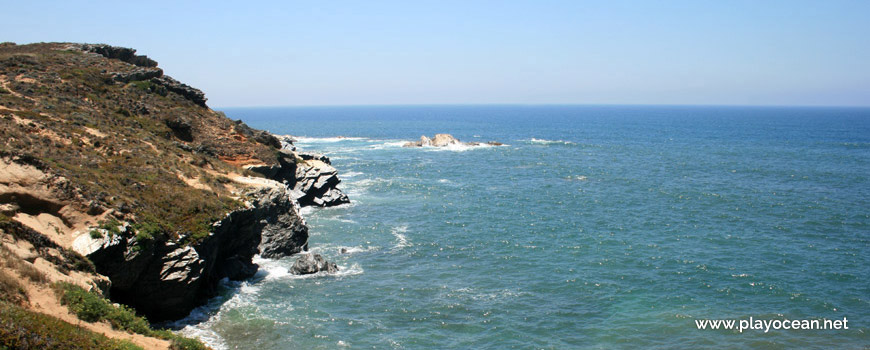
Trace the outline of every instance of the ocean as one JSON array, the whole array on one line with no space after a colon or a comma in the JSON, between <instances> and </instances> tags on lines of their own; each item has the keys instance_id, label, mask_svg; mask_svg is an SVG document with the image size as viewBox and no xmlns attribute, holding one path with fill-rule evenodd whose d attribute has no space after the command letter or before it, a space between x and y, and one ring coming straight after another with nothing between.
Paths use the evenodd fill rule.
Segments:
<instances>
[{"instance_id":1,"label":"ocean","mask_svg":"<svg viewBox=\"0 0 870 350\"><path fill-rule=\"evenodd\" d=\"M647 106L424 106L237 108L224 110L229 117L275 133L297 135L299 149L328 155L353 203L333 208L304 208L312 250L340 266L338 275L293 276L287 272L295 259L259 260L260 272L249 281L224 283L221 295L177 324L185 334L197 336L217 349L481 349L868 348L870 337L870 108ZM747 319L760 320L848 320L848 330L698 330L696 319ZM432 148L402 148L403 142L447 132L464 141L499 141L505 146Z\"/></svg>"}]
</instances>

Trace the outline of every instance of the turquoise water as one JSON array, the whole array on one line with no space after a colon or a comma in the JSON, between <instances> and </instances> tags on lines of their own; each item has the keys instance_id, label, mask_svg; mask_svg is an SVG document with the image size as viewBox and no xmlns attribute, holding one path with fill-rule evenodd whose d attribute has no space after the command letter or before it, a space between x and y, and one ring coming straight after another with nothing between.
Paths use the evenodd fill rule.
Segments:
<instances>
[{"instance_id":1,"label":"turquoise water","mask_svg":"<svg viewBox=\"0 0 870 350\"><path fill-rule=\"evenodd\" d=\"M313 250L338 263L342 273L301 278L286 273L294 258L276 261L260 260L261 272L250 281L227 284L223 296L193 313L184 332L202 337L218 348L263 349L330 348L425 349L457 348L582 349L643 348L861 348L870 345L870 111L866 109L799 108L558 106L254 108L226 110L229 116L274 133L300 135L299 148L330 155L353 204L329 209L305 209ZM713 331L696 329L694 319L749 319L849 319L850 330ZM465 141L500 141L507 146L451 149L403 149L400 143L445 131Z\"/></svg>"}]
</instances>

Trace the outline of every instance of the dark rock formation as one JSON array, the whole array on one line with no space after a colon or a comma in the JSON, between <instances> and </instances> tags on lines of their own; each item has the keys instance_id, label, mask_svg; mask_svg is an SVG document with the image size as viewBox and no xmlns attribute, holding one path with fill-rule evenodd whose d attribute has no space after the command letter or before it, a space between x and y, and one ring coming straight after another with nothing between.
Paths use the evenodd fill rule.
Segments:
<instances>
[{"instance_id":1,"label":"dark rock formation","mask_svg":"<svg viewBox=\"0 0 870 350\"><path fill-rule=\"evenodd\" d=\"M298 156L303 160L315 160L320 161L326 164L331 165L331 162L329 158L324 155L320 154L310 153L298 153Z\"/></svg>"},{"instance_id":2,"label":"dark rock formation","mask_svg":"<svg viewBox=\"0 0 870 350\"><path fill-rule=\"evenodd\" d=\"M187 142L193 141L192 127L190 122L179 116L175 116L174 118L164 120L165 125L170 128L175 136L180 139Z\"/></svg>"},{"instance_id":3,"label":"dark rock formation","mask_svg":"<svg viewBox=\"0 0 870 350\"><path fill-rule=\"evenodd\" d=\"M83 51L96 53L110 59L116 59L141 67L156 67L158 63L144 55L136 55L136 50L131 48L118 47L102 44L86 44L81 46Z\"/></svg>"},{"instance_id":4,"label":"dark rock formation","mask_svg":"<svg viewBox=\"0 0 870 350\"><path fill-rule=\"evenodd\" d=\"M205 108L207 99L202 91L182 83L168 76L164 75L159 77L150 79L150 81L163 87L169 91L177 94Z\"/></svg>"},{"instance_id":5,"label":"dark rock formation","mask_svg":"<svg viewBox=\"0 0 870 350\"><path fill-rule=\"evenodd\" d=\"M252 139L259 143L279 149L282 148L282 142L274 135L268 132L261 130L257 130L250 127L240 120L236 120L235 123L235 131L239 134L244 136L247 138Z\"/></svg>"},{"instance_id":6,"label":"dark rock formation","mask_svg":"<svg viewBox=\"0 0 870 350\"><path fill-rule=\"evenodd\" d=\"M213 232L203 240L193 245L182 245L162 240L141 242L126 229L120 234L97 238L81 234L74 244L74 249L87 256L93 261L99 273L112 279L110 294L113 299L132 306L144 314L152 321L180 318L213 294L218 281L223 278L242 279L252 276L257 271L257 265L252 262L252 256L258 253L265 257L277 258L303 251L307 245L308 232L306 224L299 214L295 203L285 188L262 188L245 194L249 207L231 212L222 220L214 224Z\"/></svg>"},{"instance_id":7,"label":"dark rock formation","mask_svg":"<svg viewBox=\"0 0 870 350\"><path fill-rule=\"evenodd\" d=\"M325 260L320 254L302 254L296 261L290 270L290 273L297 275L313 274L324 271L328 273L334 273L338 272L338 268L336 264Z\"/></svg>"},{"instance_id":8,"label":"dark rock formation","mask_svg":"<svg viewBox=\"0 0 870 350\"><path fill-rule=\"evenodd\" d=\"M102 44L84 44L79 47L82 51L95 53L111 59L116 59L140 67L126 72L115 72L109 73L113 80L125 83L136 81L149 81L157 86L152 87L152 91L165 96L167 92L173 92L203 107L207 107L205 94L200 90L182 83L168 76L164 75L162 69L156 68L159 63L143 55L136 55L136 50L130 48L118 47ZM72 48L76 48L75 44Z\"/></svg>"},{"instance_id":9,"label":"dark rock formation","mask_svg":"<svg viewBox=\"0 0 870 350\"><path fill-rule=\"evenodd\" d=\"M117 72L111 73L113 80L124 83L128 83L134 81L139 81L148 80L154 78L158 78L163 76L163 71L159 68L137 68L127 72Z\"/></svg>"},{"instance_id":10,"label":"dark rock formation","mask_svg":"<svg viewBox=\"0 0 870 350\"><path fill-rule=\"evenodd\" d=\"M290 151L285 148L280 151L279 164L270 166L264 165L246 167L270 179L284 183L291 191L293 198L297 200L300 206L316 206L327 207L350 203L348 196L336 187L341 181L338 176L337 170L330 165L331 161L324 155L309 153L298 153Z\"/></svg>"},{"instance_id":11,"label":"dark rock formation","mask_svg":"<svg viewBox=\"0 0 870 350\"><path fill-rule=\"evenodd\" d=\"M307 206L312 205L324 207L339 205L350 202L348 196L336 187L341 181L337 175L337 170L328 163L321 160L311 159L297 164L295 175L296 182L293 187L294 195L302 206ZM323 155L318 157L326 158Z\"/></svg>"},{"instance_id":12,"label":"dark rock formation","mask_svg":"<svg viewBox=\"0 0 870 350\"><path fill-rule=\"evenodd\" d=\"M283 149L291 151L296 151L295 142L297 141L294 137L286 135L282 135L284 136L277 136L281 144L281 149Z\"/></svg>"}]
</instances>

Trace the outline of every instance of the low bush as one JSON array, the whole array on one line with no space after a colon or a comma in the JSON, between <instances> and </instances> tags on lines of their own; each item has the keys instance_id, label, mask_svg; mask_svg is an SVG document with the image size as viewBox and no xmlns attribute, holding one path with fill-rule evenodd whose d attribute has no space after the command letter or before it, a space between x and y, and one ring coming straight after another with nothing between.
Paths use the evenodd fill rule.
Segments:
<instances>
[{"instance_id":1,"label":"low bush","mask_svg":"<svg viewBox=\"0 0 870 350\"><path fill-rule=\"evenodd\" d=\"M128 341L111 339L102 335L68 323L54 317L30 311L15 305L0 300L0 349L57 349L61 350L84 349L109 350L133 350L142 348Z\"/></svg>"},{"instance_id":2,"label":"low bush","mask_svg":"<svg viewBox=\"0 0 870 350\"><path fill-rule=\"evenodd\" d=\"M58 294L62 304L66 305L80 319L90 322L108 321L113 328L171 341L171 349L182 350L202 350L209 349L197 340L184 337L167 330L152 330L146 318L136 315L132 309L122 305L116 306L98 294L86 291L80 287L69 283L56 283L53 287Z\"/></svg>"}]
</instances>

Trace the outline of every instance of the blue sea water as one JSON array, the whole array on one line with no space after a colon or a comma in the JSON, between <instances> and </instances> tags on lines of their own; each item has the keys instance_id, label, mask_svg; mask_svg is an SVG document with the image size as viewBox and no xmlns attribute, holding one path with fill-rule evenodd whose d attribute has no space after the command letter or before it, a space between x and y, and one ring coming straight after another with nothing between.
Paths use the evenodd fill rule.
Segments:
<instances>
[{"instance_id":1,"label":"blue sea water","mask_svg":"<svg viewBox=\"0 0 870 350\"><path fill-rule=\"evenodd\" d=\"M330 156L353 203L333 208L303 210L310 227L312 250L337 263L343 271L337 275L293 276L286 272L295 259L259 260L261 272L249 281L226 284L223 295L192 314L183 332L201 337L219 349L433 349L456 348L518 349L711 348L867 348L870 340L870 109L846 108L605 106L399 106L391 107L320 107L227 109L227 116L275 133L298 135L298 147ZM698 330L695 319L848 319L849 330ZM437 133L450 133L464 141L499 141L506 146L440 149L401 147L401 143Z\"/></svg>"}]
</instances>

